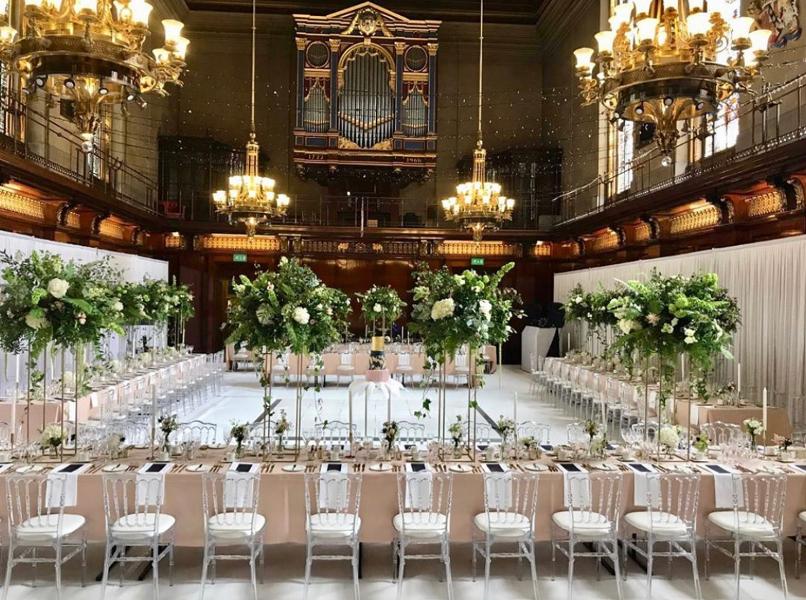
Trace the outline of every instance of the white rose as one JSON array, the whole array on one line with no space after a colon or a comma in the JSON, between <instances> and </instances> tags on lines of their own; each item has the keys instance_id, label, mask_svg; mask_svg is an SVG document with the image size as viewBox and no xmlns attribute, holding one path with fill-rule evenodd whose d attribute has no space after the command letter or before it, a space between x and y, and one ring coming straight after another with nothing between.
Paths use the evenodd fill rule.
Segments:
<instances>
[{"instance_id":1,"label":"white rose","mask_svg":"<svg viewBox=\"0 0 806 600\"><path fill-rule=\"evenodd\" d=\"M50 280L47 286L47 291L55 298L61 298L65 296L69 287L69 282L59 278L55 278Z\"/></svg>"},{"instance_id":2,"label":"white rose","mask_svg":"<svg viewBox=\"0 0 806 600\"><path fill-rule=\"evenodd\" d=\"M479 303L479 308L480 312L484 315L485 319L489 321L491 317L491 312L492 306L490 302L486 300L480 300Z\"/></svg>"},{"instance_id":3,"label":"white rose","mask_svg":"<svg viewBox=\"0 0 806 600\"><path fill-rule=\"evenodd\" d=\"M25 318L26 325L31 328L35 330L41 329L47 325L47 319L43 316L36 316L29 312Z\"/></svg>"},{"instance_id":4,"label":"white rose","mask_svg":"<svg viewBox=\"0 0 806 600\"><path fill-rule=\"evenodd\" d=\"M478 285L477 285L472 288L475 293L479 293L482 291L482 287Z\"/></svg>"},{"instance_id":5,"label":"white rose","mask_svg":"<svg viewBox=\"0 0 806 600\"><path fill-rule=\"evenodd\" d=\"M373 311L377 313L378 313L382 312L383 308L382 307L379 303L376 303L373 308Z\"/></svg>"},{"instance_id":6,"label":"white rose","mask_svg":"<svg viewBox=\"0 0 806 600\"><path fill-rule=\"evenodd\" d=\"M455 281L455 283L459 286L463 286L465 282L464 278L460 275L454 275L453 277Z\"/></svg>"},{"instance_id":7,"label":"white rose","mask_svg":"<svg viewBox=\"0 0 806 600\"><path fill-rule=\"evenodd\" d=\"M118 301L113 304L113 308L114 310L119 312L123 311L124 307L122 303L119 301Z\"/></svg>"},{"instance_id":8,"label":"white rose","mask_svg":"<svg viewBox=\"0 0 806 600\"><path fill-rule=\"evenodd\" d=\"M308 324L310 317L309 312L303 307L296 307L293 312L293 319L298 323L304 325Z\"/></svg>"},{"instance_id":9,"label":"white rose","mask_svg":"<svg viewBox=\"0 0 806 600\"><path fill-rule=\"evenodd\" d=\"M618 326L624 334L629 334L634 327L634 322L631 320L622 320L618 322Z\"/></svg>"},{"instance_id":10,"label":"white rose","mask_svg":"<svg viewBox=\"0 0 806 600\"><path fill-rule=\"evenodd\" d=\"M285 257L281 257L280 261L280 265L284 265L288 263L288 261L287 257L283 256Z\"/></svg>"},{"instance_id":11,"label":"white rose","mask_svg":"<svg viewBox=\"0 0 806 600\"><path fill-rule=\"evenodd\" d=\"M674 329L672 325L668 323L667 323L662 326L662 332L668 334L669 334L673 333Z\"/></svg>"},{"instance_id":12,"label":"white rose","mask_svg":"<svg viewBox=\"0 0 806 600\"><path fill-rule=\"evenodd\" d=\"M455 308L455 304L453 298L448 298L436 301L432 307L431 314L431 318L434 320L439 320L449 316L453 315Z\"/></svg>"}]
</instances>

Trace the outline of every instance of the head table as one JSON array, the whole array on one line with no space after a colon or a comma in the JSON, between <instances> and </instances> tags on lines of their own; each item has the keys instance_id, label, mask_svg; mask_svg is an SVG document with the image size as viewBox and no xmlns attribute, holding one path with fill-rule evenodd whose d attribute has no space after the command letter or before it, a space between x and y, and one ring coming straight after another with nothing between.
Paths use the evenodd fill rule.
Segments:
<instances>
[{"instance_id":1,"label":"head table","mask_svg":"<svg viewBox=\"0 0 806 600\"><path fill-rule=\"evenodd\" d=\"M268 544L305 543L304 472L318 472L325 461L299 461L303 468L298 472L283 471L290 462L263 462L261 468L259 512L267 518L266 540ZM176 543L181 546L196 547L203 545L202 473L188 470L189 465L206 464L212 472L224 473L232 464L224 461L226 450L217 448L204 450L191 461L174 463L165 477L165 497L162 511L177 518ZM347 472L361 472L363 479L361 513L361 540L370 543L389 543L393 536L392 517L399 512L396 491L396 475L405 469L405 460L391 462L393 470L377 472L370 469L374 462L357 463L350 459L339 460L347 465ZM126 465L129 472L135 471L148 462L148 450L131 450L129 457L106 463L94 463L86 473L77 475L77 504L64 512L81 514L88 519L88 540L99 542L105 540L102 480L105 465ZM458 542L471 541L471 523L474 515L484 512L482 462L463 462L471 467L468 473L455 473L451 521L451 540ZM552 458L544 454L538 461L502 461L513 472L526 472L530 465L543 464L547 469L538 473L539 489L535 535L537 540L550 540L550 514L563 509L563 475ZM786 473L788 480L783 527L785 534L792 535L797 531L798 514L806 508L806 457L793 464L781 464L767 459L747 459L738 467L740 471L768 471ZM707 514L715 509L714 477L700 465L689 463L688 467L702 474L698 513L700 526ZM634 508L634 473L624 464L612 456L604 462L623 475L623 487L621 496L622 512ZM450 471L452 463L430 463L433 472ZM670 469L673 464L686 465L682 460L654 464L660 472ZM7 523L6 497L3 493L0 502L0 519ZM54 459L38 468L40 473L46 473L59 463ZM20 465L7 465L0 476L3 480ZM588 460L578 462L590 471L597 469ZM240 462L261 462L258 457L246 457Z\"/></svg>"}]
</instances>

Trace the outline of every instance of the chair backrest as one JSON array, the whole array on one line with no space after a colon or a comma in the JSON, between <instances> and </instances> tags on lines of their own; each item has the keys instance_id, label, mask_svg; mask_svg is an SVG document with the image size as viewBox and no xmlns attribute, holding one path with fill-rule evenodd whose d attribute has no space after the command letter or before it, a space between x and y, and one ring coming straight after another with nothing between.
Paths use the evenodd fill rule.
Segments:
<instances>
[{"instance_id":1,"label":"chair backrest","mask_svg":"<svg viewBox=\"0 0 806 600\"><path fill-rule=\"evenodd\" d=\"M418 443L426 441L425 428L425 424L406 421L398 421L398 439L402 442L411 442Z\"/></svg>"},{"instance_id":2,"label":"chair backrest","mask_svg":"<svg viewBox=\"0 0 806 600\"><path fill-rule=\"evenodd\" d=\"M537 474L507 472L503 473L484 473L483 477L485 512L489 523L516 523L519 519L519 515L529 519L530 535L534 532L535 515L538 495L538 488L539 478Z\"/></svg>"},{"instance_id":3,"label":"chair backrest","mask_svg":"<svg viewBox=\"0 0 806 600\"><path fill-rule=\"evenodd\" d=\"M255 533L256 514L259 502L260 480L260 472L244 473L207 473L202 476L202 495L205 531L211 524L221 526L234 526L249 529L250 535Z\"/></svg>"},{"instance_id":4,"label":"chair backrest","mask_svg":"<svg viewBox=\"0 0 806 600\"><path fill-rule=\"evenodd\" d=\"M455 368L467 369L468 365L468 358L466 354L458 353L454 358L454 364Z\"/></svg>"},{"instance_id":5,"label":"chair backrest","mask_svg":"<svg viewBox=\"0 0 806 600\"><path fill-rule=\"evenodd\" d=\"M747 437L742 427L736 424L718 421L705 423L700 426L701 430L707 433L708 437L710 443L722 445L728 443L733 440L742 440Z\"/></svg>"},{"instance_id":6,"label":"chair backrest","mask_svg":"<svg viewBox=\"0 0 806 600\"><path fill-rule=\"evenodd\" d=\"M483 444L490 444L493 440L498 438L498 434L492 426L487 423L479 423L477 422L475 426L475 442ZM472 430L469 422L465 422L464 431L469 432Z\"/></svg>"},{"instance_id":7,"label":"chair backrest","mask_svg":"<svg viewBox=\"0 0 806 600\"><path fill-rule=\"evenodd\" d=\"M201 421L191 421L186 423L180 424L177 433L176 440L181 443L187 441L197 441L202 445L214 445L217 439L218 426L213 423L209 423Z\"/></svg>"},{"instance_id":8,"label":"chair backrest","mask_svg":"<svg viewBox=\"0 0 806 600\"><path fill-rule=\"evenodd\" d=\"M399 513L407 516L402 520L404 536L407 525L427 525L435 528L441 526L445 531L449 530L452 500L453 473L434 473L423 471L421 472L402 472L397 474L397 492Z\"/></svg>"},{"instance_id":9,"label":"chair backrest","mask_svg":"<svg viewBox=\"0 0 806 600\"><path fill-rule=\"evenodd\" d=\"M517 427L517 435L518 439L533 438L536 443L543 443L550 444L550 440L551 426L544 423L539 423L532 421L526 421L518 424Z\"/></svg>"},{"instance_id":10,"label":"chair backrest","mask_svg":"<svg viewBox=\"0 0 806 600\"><path fill-rule=\"evenodd\" d=\"M350 427L349 423L338 421L326 421L321 423L316 423L314 430L316 438L326 442L335 442L348 443L350 435ZM355 438L357 430L357 425L353 423L352 428L353 438Z\"/></svg>"},{"instance_id":11,"label":"chair backrest","mask_svg":"<svg viewBox=\"0 0 806 600\"><path fill-rule=\"evenodd\" d=\"M783 474L753 473L733 473L733 482L734 524L743 528L769 524L773 527L776 535L780 535L782 525L787 486L787 475Z\"/></svg>"},{"instance_id":12,"label":"chair backrest","mask_svg":"<svg viewBox=\"0 0 806 600\"><path fill-rule=\"evenodd\" d=\"M322 354L318 353L310 353L307 369L308 372L316 373L320 373L324 368L324 360Z\"/></svg>"},{"instance_id":13,"label":"chair backrest","mask_svg":"<svg viewBox=\"0 0 806 600\"><path fill-rule=\"evenodd\" d=\"M585 429L585 424L580 422L568 424L566 427L567 431L567 442L570 444L579 444L589 439L589 437Z\"/></svg>"},{"instance_id":14,"label":"chair backrest","mask_svg":"<svg viewBox=\"0 0 806 600\"><path fill-rule=\"evenodd\" d=\"M104 494L104 505L107 528L108 533L110 527L122 519L125 526L134 527L144 527L153 526L153 536L158 535L159 517L163 501L164 475L152 475L132 473L123 473L119 474L103 474L102 479Z\"/></svg>"},{"instance_id":15,"label":"chair backrest","mask_svg":"<svg viewBox=\"0 0 806 600\"><path fill-rule=\"evenodd\" d=\"M345 366L352 366L353 362L353 353L349 352L343 352L340 356L340 365Z\"/></svg>"},{"instance_id":16,"label":"chair backrest","mask_svg":"<svg viewBox=\"0 0 806 600\"><path fill-rule=\"evenodd\" d=\"M621 493L623 480L621 473L605 472L596 471L588 473L566 473L567 483L566 491L568 495L566 501L572 516L570 520L570 532L573 537L576 527L582 530L579 534L584 534L584 529L592 527L602 527L609 524L610 533L614 535L618 532L618 520L620 515Z\"/></svg>"},{"instance_id":17,"label":"chair backrest","mask_svg":"<svg viewBox=\"0 0 806 600\"><path fill-rule=\"evenodd\" d=\"M647 475L647 509L650 514L650 528L659 527L662 531L666 525L683 522L688 533L695 531L701 477L699 473L686 474L682 473L653 473Z\"/></svg>"},{"instance_id":18,"label":"chair backrest","mask_svg":"<svg viewBox=\"0 0 806 600\"><path fill-rule=\"evenodd\" d=\"M127 445L140 446L148 446L151 442L151 423L145 420L140 421L134 420L130 420L125 423L123 430L123 435Z\"/></svg>"},{"instance_id":19,"label":"chair backrest","mask_svg":"<svg viewBox=\"0 0 806 600\"><path fill-rule=\"evenodd\" d=\"M355 516L359 514L361 498L362 477L360 473L327 472L305 474L305 499L306 517L309 532L312 518L316 517L319 525L337 525L352 521L352 537L356 535L357 518L348 519L348 516Z\"/></svg>"},{"instance_id":20,"label":"chair backrest","mask_svg":"<svg viewBox=\"0 0 806 600\"><path fill-rule=\"evenodd\" d=\"M39 525L57 526L60 532L64 508L66 486L63 484L67 476L62 476L62 484L51 490L48 476L42 475L31 475L13 473L5 476L7 499L7 519L10 537L14 535L15 528L27 522L27 526L35 527ZM58 477L57 473L50 478Z\"/></svg>"},{"instance_id":21,"label":"chair backrest","mask_svg":"<svg viewBox=\"0 0 806 600\"><path fill-rule=\"evenodd\" d=\"M397 355L398 363L398 367L410 367L410 354L407 352L402 352Z\"/></svg>"}]
</instances>

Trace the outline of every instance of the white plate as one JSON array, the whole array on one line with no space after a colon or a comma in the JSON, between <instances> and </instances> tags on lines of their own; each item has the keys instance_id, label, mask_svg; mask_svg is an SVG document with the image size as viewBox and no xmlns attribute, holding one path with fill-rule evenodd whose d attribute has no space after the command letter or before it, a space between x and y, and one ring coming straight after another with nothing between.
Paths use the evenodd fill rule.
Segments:
<instances>
[{"instance_id":1,"label":"white plate","mask_svg":"<svg viewBox=\"0 0 806 600\"><path fill-rule=\"evenodd\" d=\"M534 463L525 465L525 469L530 471L539 472L548 471L548 466L544 464Z\"/></svg>"},{"instance_id":2,"label":"white plate","mask_svg":"<svg viewBox=\"0 0 806 600\"><path fill-rule=\"evenodd\" d=\"M777 459L777 462L784 463L794 463L798 461L798 459L790 459L786 460L782 459L778 458L780 459Z\"/></svg>"},{"instance_id":3,"label":"white plate","mask_svg":"<svg viewBox=\"0 0 806 600\"><path fill-rule=\"evenodd\" d=\"M464 473L469 472L473 469L470 466L462 464L455 464L450 467L450 471Z\"/></svg>"},{"instance_id":4,"label":"white plate","mask_svg":"<svg viewBox=\"0 0 806 600\"><path fill-rule=\"evenodd\" d=\"M201 464L196 464L190 465L184 469L189 472L206 472L211 469L211 465Z\"/></svg>"},{"instance_id":5,"label":"white plate","mask_svg":"<svg viewBox=\"0 0 806 600\"><path fill-rule=\"evenodd\" d=\"M388 471L392 469L392 465L389 463L379 463L377 464L373 464L368 468L372 471L380 471L378 472Z\"/></svg>"},{"instance_id":6,"label":"white plate","mask_svg":"<svg viewBox=\"0 0 806 600\"><path fill-rule=\"evenodd\" d=\"M300 472L306 469L303 465L295 464L291 464L293 465L287 465L281 468L285 472Z\"/></svg>"},{"instance_id":7,"label":"white plate","mask_svg":"<svg viewBox=\"0 0 806 600\"><path fill-rule=\"evenodd\" d=\"M20 467L15 470L18 473L36 473L42 471L44 467L41 465L25 465Z\"/></svg>"},{"instance_id":8,"label":"white plate","mask_svg":"<svg viewBox=\"0 0 806 600\"><path fill-rule=\"evenodd\" d=\"M124 471L128 468L128 464L116 464L112 465L108 465L103 467L101 471L109 473L114 473Z\"/></svg>"},{"instance_id":9,"label":"white plate","mask_svg":"<svg viewBox=\"0 0 806 600\"><path fill-rule=\"evenodd\" d=\"M604 471L613 471L618 469L618 466L603 462L595 462L591 463L591 467L597 470Z\"/></svg>"}]
</instances>

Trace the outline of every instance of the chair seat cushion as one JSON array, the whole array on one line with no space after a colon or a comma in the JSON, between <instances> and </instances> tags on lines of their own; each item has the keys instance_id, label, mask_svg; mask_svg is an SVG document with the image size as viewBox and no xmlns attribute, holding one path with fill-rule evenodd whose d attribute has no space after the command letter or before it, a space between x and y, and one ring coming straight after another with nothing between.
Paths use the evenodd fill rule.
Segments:
<instances>
[{"instance_id":1,"label":"chair seat cushion","mask_svg":"<svg viewBox=\"0 0 806 600\"><path fill-rule=\"evenodd\" d=\"M735 512L730 510L712 512L708 514L708 520L718 527L724 530L747 538L762 539L775 539L776 535L773 526L768 520L752 512L742 511Z\"/></svg>"},{"instance_id":2,"label":"chair seat cushion","mask_svg":"<svg viewBox=\"0 0 806 600\"><path fill-rule=\"evenodd\" d=\"M254 516L254 534L258 534L262 530L265 525L266 521L265 517L259 514L245 513L222 513L211 517L208 521L208 530L211 536L218 539L227 539L231 540L244 539L249 537L253 530L252 525Z\"/></svg>"},{"instance_id":3,"label":"chair seat cushion","mask_svg":"<svg viewBox=\"0 0 806 600\"><path fill-rule=\"evenodd\" d=\"M444 514L438 513L398 513L393 519L393 525L395 530L402 533L405 527L405 535L409 537L424 538L437 538L444 534L446 530L446 518Z\"/></svg>"},{"instance_id":4,"label":"chair seat cushion","mask_svg":"<svg viewBox=\"0 0 806 600\"><path fill-rule=\"evenodd\" d=\"M409 372L413 371L413 367L406 365L398 365L395 370L398 372Z\"/></svg>"},{"instance_id":5,"label":"chair seat cushion","mask_svg":"<svg viewBox=\"0 0 806 600\"><path fill-rule=\"evenodd\" d=\"M573 529L575 536L589 538L595 538L608 536L611 532L612 523L603 515L596 513L577 511L573 511L573 524L572 522L572 511L562 511L552 514L552 521L560 528L569 532Z\"/></svg>"},{"instance_id":6,"label":"chair seat cushion","mask_svg":"<svg viewBox=\"0 0 806 600\"><path fill-rule=\"evenodd\" d=\"M82 515L66 514L62 514L61 528L59 532L58 527L58 514L52 514L32 518L22 522L16 529L17 537L26 542L38 542L36 541L48 542L56 539L60 537L65 537L70 535L84 526L86 520Z\"/></svg>"},{"instance_id":7,"label":"chair seat cushion","mask_svg":"<svg viewBox=\"0 0 806 600\"><path fill-rule=\"evenodd\" d=\"M153 539L155 531L155 520L156 516L153 512L148 514L130 515L123 517L114 523L110 528L112 536L118 539L133 541L143 541ZM171 529L175 524L175 518L168 514L160 513L156 526L157 535L162 535Z\"/></svg>"},{"instance_id":8,"label":"chair seat cushion","mask_svg":"<svg viewBox=\"0 0 806 600\"><path fill-rule=\"evenodd\" d=\"M343 371L353 371L355 370L354 366L350 365L339 365L336 370Z\"/></svg>"},{"instance_id":9,"label":"chair seat cushion","mask_svg":"<svg viewBox=\"0 0 806 600\"><path fill-rule=\"evenodd\" d=\"M686 536L688 532L684 521L675 515L668 513L654 511L651 513L648 511L636 511L628 513L624 516L624 520L634 528L644 532L652 532L655 536L672 537Z\"/></svg>"},{"instance_id":10,"label":"chair seat cushion","mask_svg":"<svg viewBox=\"0 0 806 600\"><path fill-rule=\"evenodd\" d=\"M478 529L486 533L501 537L520 537L529 533L531 529L531 524L528 517L519 513L507 512L491 512L488 519L488 513L483 513L477 514L474 518L474 523Z\"/></svg>"},{"instance_id":11,"label":"chair seat cushion","mask_svg":"<svg viewBox=\"0 0 806 600\"><path fill-rule=\"evenodd\" d=\"M323 513L310 516L310 531L315 537L324 538L347 538L352 535L354 521L356 535L360 531L361 523L361 518L351 514L333 513Z\"/></svg>"}]
</instances>

